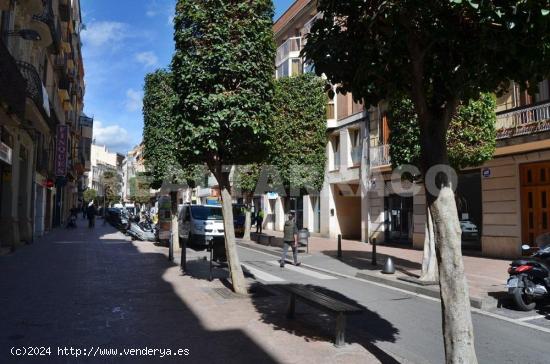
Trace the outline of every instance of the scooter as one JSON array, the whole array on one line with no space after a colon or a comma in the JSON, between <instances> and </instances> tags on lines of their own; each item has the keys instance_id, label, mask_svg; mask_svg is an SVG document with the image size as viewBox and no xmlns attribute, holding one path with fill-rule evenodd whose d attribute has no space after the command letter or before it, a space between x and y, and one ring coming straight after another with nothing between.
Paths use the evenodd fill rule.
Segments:
<instances>
[{"instance_id":1,"label":"scooter","mask_svg":"<svg viewBox=\"0 0 550 364\"><path fill-rule=\"evenodd\" d=\"M508 271L510 276L507 282L508 292L512 297L518 309L524 311L531 311L536 307L537 301L549 296L550 286L550 243L539 248L531 257L519 259L512 262ZM532 248L528 245L523 245L521 250L529 250Z\"/></svg>"}]
</instances>

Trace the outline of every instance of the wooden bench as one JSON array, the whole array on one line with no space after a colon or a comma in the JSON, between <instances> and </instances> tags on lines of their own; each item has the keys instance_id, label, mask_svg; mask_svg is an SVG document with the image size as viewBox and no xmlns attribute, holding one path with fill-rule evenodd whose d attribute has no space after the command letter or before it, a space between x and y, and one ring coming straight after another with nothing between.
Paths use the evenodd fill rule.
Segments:
<instances>
[{"instance_id":1,"label":"wooden bench","mask_svg":"<svg viewBox=\"0 0 550 364\"><path fill-rule=\"evenodd\" d=\"M350 314L358 314L364 312L366 309L353 305L349 304L329 296L315 289L294 285L285 285L280 287L290 294L287 314L287 318L292 319L294 318L295 312L296 298L299 298L310 305L325 311L327 311L336 315L335 339L334 344L337 347L342 347L345 343L346 316Z\"/></svg>"}]
</instances>

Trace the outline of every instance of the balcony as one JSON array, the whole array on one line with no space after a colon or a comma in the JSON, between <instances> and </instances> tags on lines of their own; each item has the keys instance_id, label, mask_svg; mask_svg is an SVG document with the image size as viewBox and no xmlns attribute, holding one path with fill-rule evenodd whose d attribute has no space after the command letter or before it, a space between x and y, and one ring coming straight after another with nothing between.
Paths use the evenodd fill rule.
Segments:
<instances>
[{"instance_id":1,"label":"balcony","mask_svg":"<svg viewBox=\"0 0 550 364\"><path fill-rule=\"evenodd\" d=\"M46 121L49 121L50 117L50 110L49 103L48 94L36 69L33 65L22 61L17 61L18 68L21 74L26 81L26 93L27 97L33 100L36 106L42 113Z\"/></svg>"},{"instance_id":2,"label":"balcony","mask_svg":"<svg viewBox=\"0 0 550 364\"><path fill-rule=\"evenodd\" d=\"M354 166L358 166L361 164L362 152L362 147L360 146L355 146L357 147L353 147L351 151L351 155L352 165Z\"/></svg>"},{"instance_id":3,"label":"balcony","mask_svg":"<svg viewBox=\"0 0 550 364\"><path fill-rule=\"evenodd\" d=\"M64 74L67 67L67 55L65 54L61 54L56 56L55 55L55 59L54 66L56 70L60 71L61 74Z\"/></svg>"},{"instance_id":4,"label":"balcony","mask_svg":"<svg viewBox=\"0 0 550 364\"><path fill-rule=\"evenodd\" d=\"M391 165L390 152L390 144L384 144L370 148L370 167L373 168Z\"/></svg>"},{"instance_id":5,"label":"balcony","mask_svg":"<svg viewBox=\"0 0 550 364\"><path fill-rule=\"evenodd\" d=\"M52 5L53 0L45 0L43 10L40 15L33 15L30 27L39 33L41 37L41 41L42 45L47 46L53 44L53 50L57 53L59 53L61 46L61 26L59 20L55 18Z\"/></svg>"},{"instance_id":6,"label":"balcony","mask_svg":"<svg viewBox=\"0 0 550 364\"><path fill-rule=\"evenodd\" d=\"M303 42L301 37L292 37L285 41L282 45L278 47L276 54L276 62L275 62L277 66L285 60L292 56L295 57L299 57L299 53L303 47ZM292 53L296 53L293 56Z\"/></svg>"},{"instance_id":7,"label":"balcony","mask_svg":"<svg viewBox=\"0 0 550 364\"><path fill-rule=\"evenodd\" d=\"M71 8L69 4L61 4L60 2L59 7L59 15L62 22L69 22L71 13Z\"/></svg>"},{"instance_id":8,"label":"balcony","mask_svg":"<svg viewBox=\"0 0 550 364\"><path fill-rule=\"evenodd\" d=\"M23 1L19 1L18 4L23 13L28 14L34 15L39 14L43 11L44 6L42 0L27 0Z\"/></svg>"},{"instance_id":9,"label":"balcony","mask_svg":"<svg viewBox=\"0 0 550 364\"><path fill-rule=\"evenodd\" d=\"M546 131L550 131L550 102L545 102L540 104L517 108L497 113L497 120L496 124L497 136L497 140L532 134Z\"/></svg>"},{"instance_id":10,"label":"balcony","mask_svg":"<svg viewBox=\"0 0 550 364\"><path fill-rule=\"evenodd\" d=\"M0 100L8 106L8 109L16 114L22 119L24 118L26 93L26 80L19 71L17 63L1 40L0 41Z\"/></svg>"}]
</instances>

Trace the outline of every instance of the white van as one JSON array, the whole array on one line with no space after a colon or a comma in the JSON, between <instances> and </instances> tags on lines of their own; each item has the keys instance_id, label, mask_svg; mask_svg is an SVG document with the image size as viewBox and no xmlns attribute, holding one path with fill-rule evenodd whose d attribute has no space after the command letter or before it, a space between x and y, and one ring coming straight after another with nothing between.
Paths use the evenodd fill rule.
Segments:
<instances>
[{"instance_id":1,"label":"white van","mask_svg":"<svg viewBox=\"0 0 550 364\"><path fill-rule=\"evenodd\" d=\"M179 208L178 222L180 239L186 239L190 244L207 245L208 242L206 238L207 236L218 237L224 237L224 230L222 209L220 206L204 205L184 205Z\"/></svg>"}]
</instances>

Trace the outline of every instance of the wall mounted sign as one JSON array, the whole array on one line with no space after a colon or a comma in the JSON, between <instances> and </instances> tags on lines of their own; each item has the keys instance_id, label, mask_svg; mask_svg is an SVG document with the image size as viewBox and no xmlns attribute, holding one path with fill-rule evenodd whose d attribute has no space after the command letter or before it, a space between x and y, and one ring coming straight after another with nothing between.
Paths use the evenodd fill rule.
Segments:
<instances>
[{"instance_id":1,"label":"wall mounted sign","mask_svg":"<svg viewBox=\"0 0 550 364\"><path fill-rule=\"evenodd\" d=\"M489 178L491 175L491 169L489 168L485 168L482 170L482 174L484 178Z\"/></svg>"},{"instance_id":2,"label":"wall mounted sign","mask_svg":"<svg viewBox=\"0 0 550 364\"><path fill-rule=\"evenodd\" d=\"M55 166L55 176L65 176L67 173L67 167L68 145L68 125L58 125L57 128L56 143Z\"/></svg>"}]
</instances>

